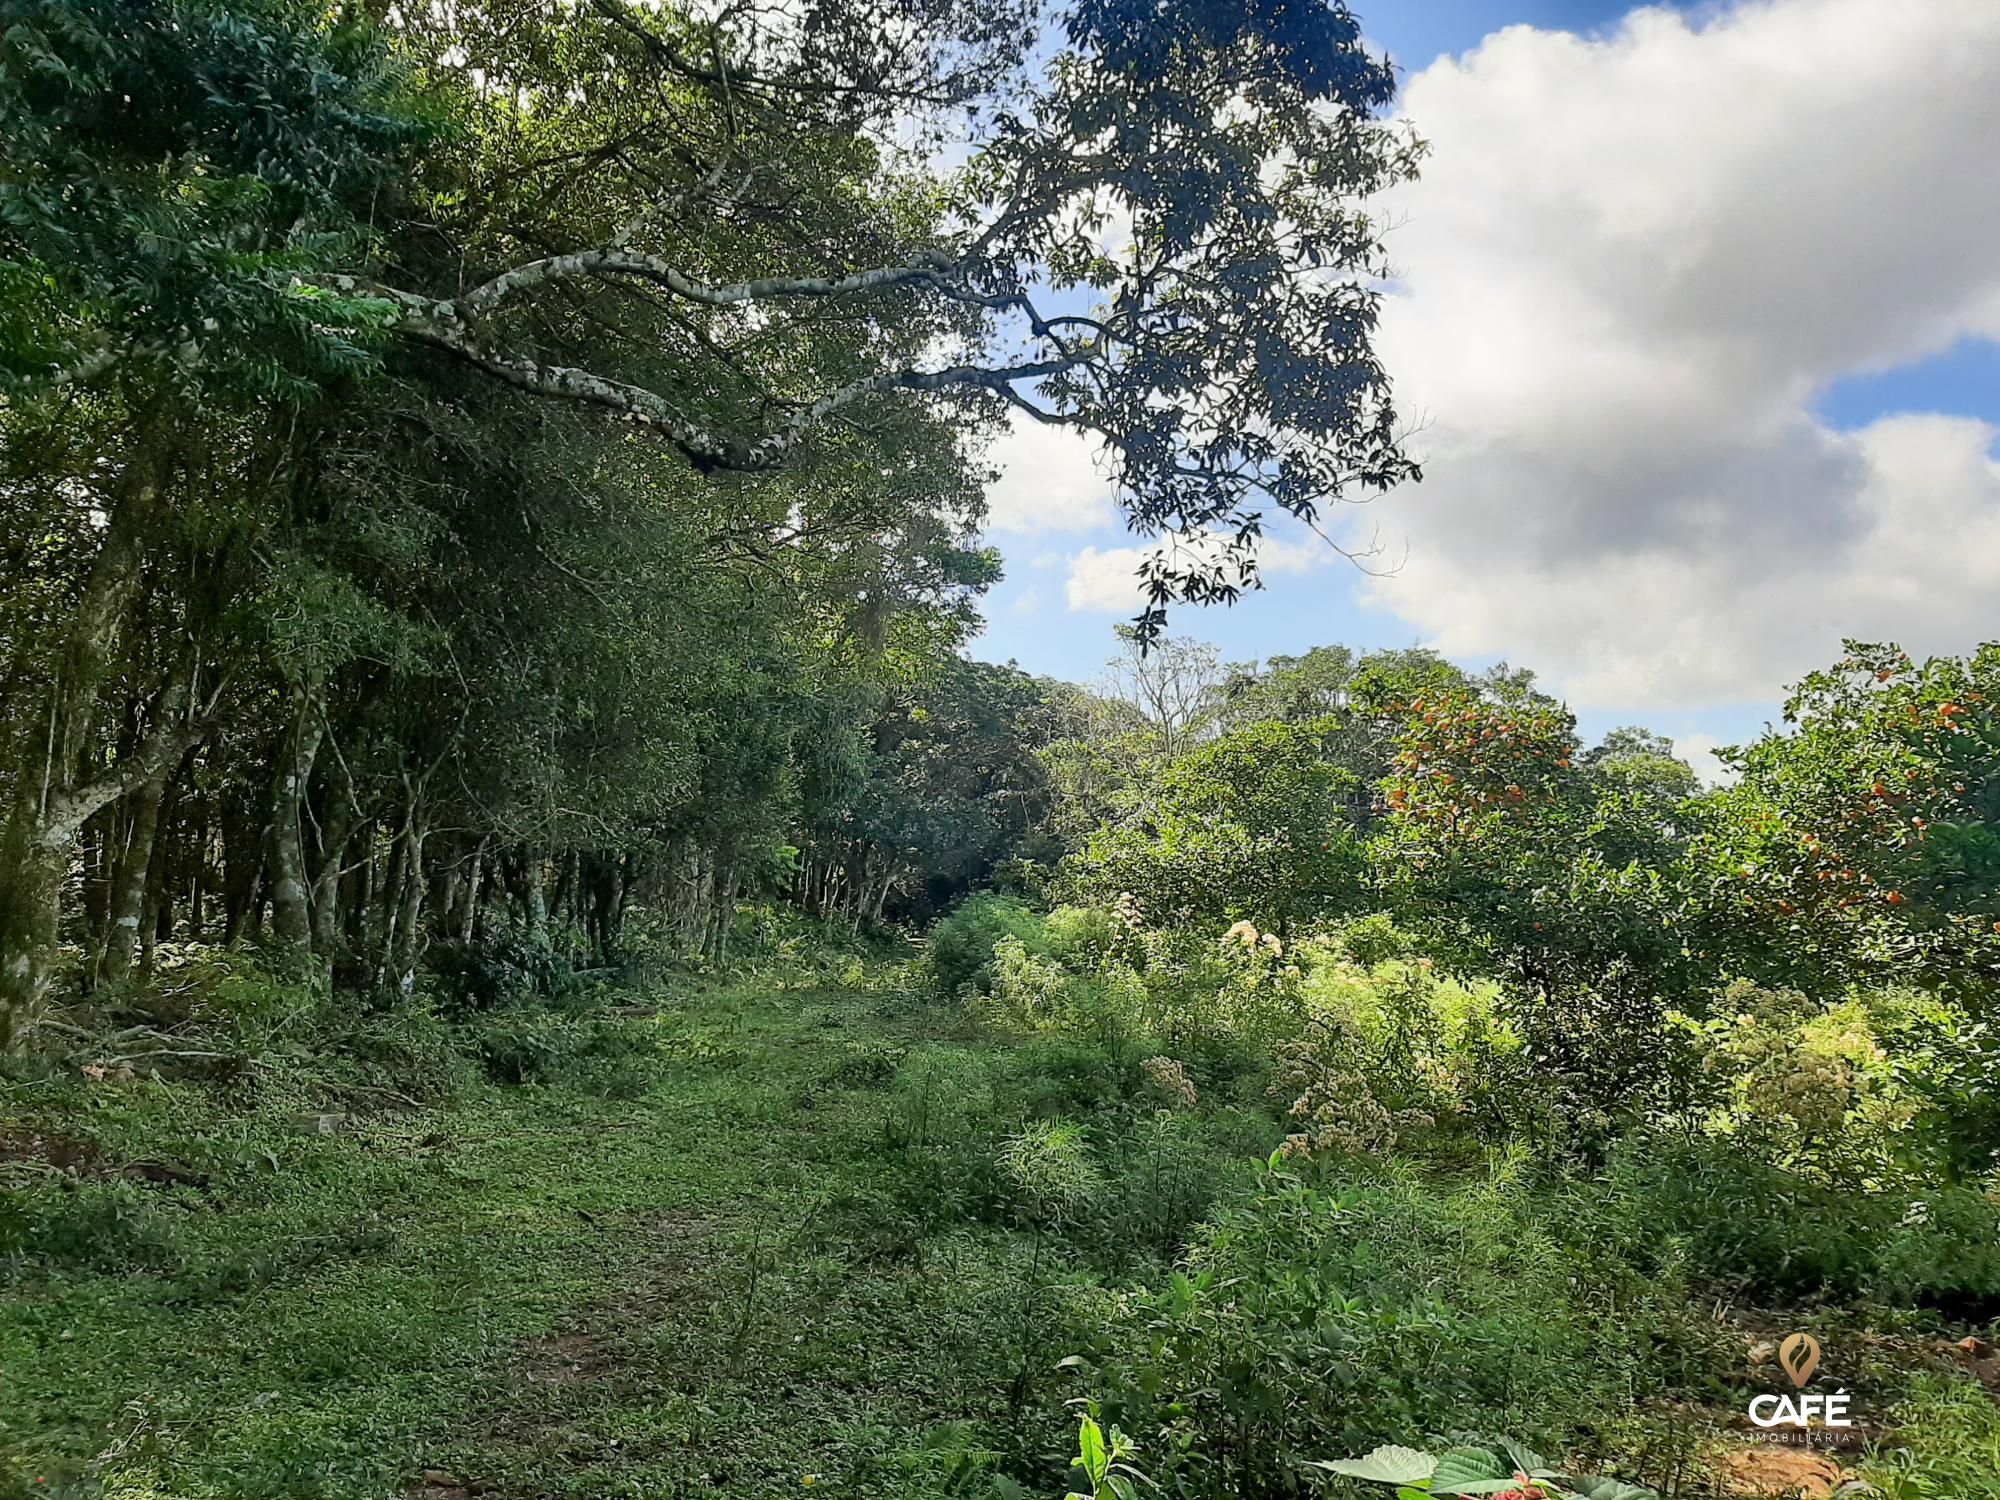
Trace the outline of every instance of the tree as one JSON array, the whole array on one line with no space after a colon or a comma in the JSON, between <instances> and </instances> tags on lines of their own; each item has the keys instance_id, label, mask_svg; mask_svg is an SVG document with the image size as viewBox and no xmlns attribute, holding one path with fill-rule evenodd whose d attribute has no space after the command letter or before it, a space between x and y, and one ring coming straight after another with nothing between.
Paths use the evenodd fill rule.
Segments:
<instances>
[{"instance_id":1,"label":"tree","mask_svg":"<svg viewBox=\"0 0 2000 1500\"><path fill-rule=\"evenodd\" d=\"M804 905L828 914L844 910L854 922L881 920L886 912L923 918L992 878L1004 862L1023 853L1047 816L1051 789L1040 750L1071 725L1059 694L1015 668L949 658L892 697L877 717L848 794L819 807L803 838L797 890Z\"/></svg>"},{"instance_id":2,"label":"tree","mask_svg":"<svg viewBox=\"0 0 2000 1500\"><path fill-rule=\"evenodd\" d=\"M1370 862L1397 917L1456 969L1498 976L1531 1060L1580 1107L1609 1115L1638 1106L1637 1087L1670 1077L1659 1065L1662 1020L1670 1005L1699 1011L1718 967L1686 941L1682 842L1634 849L1622 810L1623 793L1579 766L1573 716L1512 674L1459 684L1433 673L1416 697L1372 699L1375 709L1399 713L1390 772L1381 785L1389 815L1370 844Z\"/></svg>"},{"instance_id":3,"label":"tree","mask_svg":"<svg viewBox=\"0 0 2000 1500\"><path fill-rule=\"evenodd\" d=\"M0 604L0 1035L34 1024L60 937L76 941L88 981L141 971L156 936L264 936L284 958L371 988L407 985L424 947L517 929L540 952L575 930L607 954L628 904L651 905L681 941L719 953L742 888L838 814L875 818L860 876L879 909L890 846L904 886L975 878L1031 817L1045 734L1032 691L950 667L998 565L976 545L981 437L1014 410L1100 435L1114 453L1133 522L1184 558L1155 565L1136 640L1156 637L1167 600L1228 598L1247 582L1264 507L1304 516L1410 475L1372 339L1381 257L1362 201L1415 164L1408 133L1378 117L1393 82L1342 5L1072 9L1044 69L1034 8L1009 0L801 0L785 15L590 2L574 13L508 0L427 9L272 0L18 0L0 35L0 417L10 586ZM995 750L968 778L910 711L925 707ZM942 173L896 136L969 130L964 168Z\"/></svg>"},{"instance_id":4,"label":"tree","mask_svg":"<svg viewBox=\"0 0 2000 1500\"><path fill-rule=\"evenodd\" d=\"M1171 761L1214 727L1227 674L1217 648L1207 643L1170 638L1148 641L1133 627L1120 627L1121 654L1107 662L1099 696L1124 704L1135 717L1152 752Z\"/></svg>"},{"instance_id":5,"label":"tree","mask_svg":"<svg viewBox=\"0 0 2000 1500\"><path fill-rule=\"evenodd\" d=\"M233 302L201 292L162 318L155 302L98 296L83 319L28 318L15 375L42 384L88 380L117 365L254 366L282 379L276 355L226 355L242 319L337 356L363 323L538 395L591 405L653 432L702 472L768 472L840 428L868 429L932 398L990 416L1010 408L1093 434L1109 445L1133 527L1202 544L1164 550L1147 564L1142 636L1158 634L1169 601L1229 599L1252 582L1264 505L1312 521L1325 504L1375 493L1413 475L1372 339L1385 267L1367 200L1414 169L1419 150L1407 131L1378 119L1395 86L1342 1L1156 6L1096 0L1068 9L1039 80L1021 75L1035 10L1003 0L812 0L779 26L758 11L705 14L592 0L589 19L493 4L404 19L407 46L426 61L431 108L464 116L478 140L520 139L528 150L449 155L387 241L312 233L229 270ZM206 44L169 45L182 12L221 35L223 11L189 0L161 8L93 94L144 68L172 84L135 92L168 132L225 127L188 63ZM297 75L368 53L367 25L298 31L303 14L273 7L291 31L226 51L236 66L277 59ZM80 51L62 18L102 19L86 0L42 0L10 63L61 95ZM281 180L301 203L342 196L338 163L364 157L387 132L324 136L309 118L275 140L319 152ZM970 127L976 143L964 170L937 181L883 145L910 120ZM130 207L108 199L94 284L115 290L145 274L117 239ZM60 109L34 111L9 149L53 140L78 117L68 96ZM54 170L103 182L98 142L86 134ZM14 259L17 275L67 257L53 239ZM1099 234L1114 217L1130 223L1124 244ZM241 136L251 154L268 133L261 124Z\"/></svg>"},{"instance_id":6,"label":"tree","mask_svg":"<svg viewBox=\"0 0 2000 1500\"><path fill-rule=\"evenodd\" d=\"M280 409L359 367L358 330L375 320L367 302L298 290L299 273L365 251L367 204L417 130L398 110L379 45L301 5L109 4L88 0L21 0L0 34L0 164L0 284L10 289L0 321L0 389L10 434L44 433L70 422L94 431L96 451L65 493L51 485L61 465L20 477L49 519L73 532L62 607L17 646L15 680L35 687L9 704L6 805L0 833L0 1044L41 1004L63 875L85 825L128 795L157 799L161 781L203 735L226 682L186 617L181 642L136 694L135 731L104 744L98 730L104 689L115 682L153 547L176 526L175 503L225 477L238 495L281 480L295 443L309 432ZM233 447L252 432L275 443Z\"/></svg>"},{"instance_id":7,"label":"tree","mask_svg":"<svg viewBox=\"0 0 2000 1500\"><path fill-rule=\"evenodd\" d=\"M1326 738L1339 728L1331 719L1294 724L1268 721L1229 732L1189 750L1119 798L1117 817L1094 832L1064 867L1065 880L1080 893L1103 902L1130 895L1152 923L1171 925L1245 919L1287 935L1306 920L1325 917L1353 905L1365 888L1354 826L1348 815L1353 777L1326 758Z\"/></svg>"},{"instance_id":8,"label":"tree","mask_svg":"<svg viewBox=\"0 0 2000 1500\"><path fill-rule=\"evenodd\" d=\"M1233 727L1269 720L1294 723L1335 715L1348 707L1357 665L1355 654L1346 646L1313 647L1302 657L1274 656L1260 665L1234 668L1222 689L1224 721Z\"/></svg>"},{"instance_id":9,"label":"tree","mask_svg":"<svg viewBox=\"0 0 2000 1500\"><path fill-rule=\"evenodd\" d=\"M2000 994L2000 643L1988 643L1968 657L1935 657L1919 665L1895 646L1848 642L1846 657L1832 669L1807 675L1785 703L1786 733L1773 730L1724 756L1741 774L1737 785L1718 797L1699 849L1709 899L1755 941L1831 984L1850 978L1931 984L1979 1006L1992 1007Z\"/></svg>"}]
</instances>

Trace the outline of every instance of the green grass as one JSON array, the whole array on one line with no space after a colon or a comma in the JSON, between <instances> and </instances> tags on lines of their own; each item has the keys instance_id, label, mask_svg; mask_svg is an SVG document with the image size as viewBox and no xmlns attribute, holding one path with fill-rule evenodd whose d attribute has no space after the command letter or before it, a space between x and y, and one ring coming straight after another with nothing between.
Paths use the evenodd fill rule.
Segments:
<instances>
[{"instance_id":1,"label":"green grass","mask_svg":"<svg viewBox=\"0 0 2000 1500\"><path fill-rule=\"evenodd\" d=\"M377 1114L329 1137L301 1133L284 1106L248 1107L201 1085L144 1082L21 1089L16 1124L106 1140L105 1162L118 1160L120 1137L146 1137L149 1156L213 1164L206 1188L37 1182L11 1199L16 1233L43 1252L16 1263L0 1350L7 1376L0 1435L14 1492L193 1497L384 1496L439 1468L525 1494L795 1494L807 1474L859 1494L913 1493L985 1462L967 1424L1003 1422L1021 1280L1019 1238L1001 1227L899 1223L911 1153L884 1150L900 1057L934 1029L925 1012L872 994L765 994L737 988L680 999L622 1023L643 1037L654 1083L640 1098L606 1099L576 1088L471 1086L452 1107Z\"/></svg>"},{"instance_id":2,"label":"green grass","mask_svg":"<svg viewBox=\"0 0 2000 1500\"><path fill-rule=\"evenodd\" d=\"M1144 1443L1141 1461L1184 1494L1223 1493L1266 1433L1271 1474L1307 1454L1507 1423L1593 1457L1634 1460L1708 1440L1754 1385L1711 1291L1681 1284L1633 1218L1623 1177L1537 1186L1512 1173L1347 1162L1309 1173L1317 1198L1252 1169L1285 1129L1233 1053L1193 1059L1203 1103L1167 1117L1142 1084L1142 1048L979 1030L957 1006L883 988L786 988L764 978L484 1017L450 1038L423 1016L371 1020L339 1047L259 1033L249 1076L203 1081L80 1079L74 1067L17 1073L1 1123L0 1500L45 1494L189 1500L449 1500L421 1478L438 1469L504 1497L855 1495L880 1500L1060 1493L1075 1427L1066 1400L1094 1395ZM1994 1407L1976 1387L1930 1382L1902 1401L1881 1472L1909 1495L1975 1493L1949 1455L1991 1449ZM1798 1310L1841 1351L1863 1347L1873 1308ZM1881 1415L1911 1386L1901 1368L1843 1373ZM1176 1309L1173 1262L1218 1272L1218 1289ZM189 1169L198 1183L134 1183L114 1169L139 1160ZM326 1109L347 1115L331 1135L299 1123ZM36 1161L82 1152L75 1175Z\"/></svg>"}]
</instances>

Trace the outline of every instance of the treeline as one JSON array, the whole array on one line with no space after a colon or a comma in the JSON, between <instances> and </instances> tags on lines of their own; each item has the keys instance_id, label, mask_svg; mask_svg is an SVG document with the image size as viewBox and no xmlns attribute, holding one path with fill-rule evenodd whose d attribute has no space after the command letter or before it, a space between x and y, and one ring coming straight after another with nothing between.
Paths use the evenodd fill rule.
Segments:
<instances>
[{"instance_id":1,"label":"treeline","mask_svg":"<svg viewBox=\"0 0 2000 1500\"><path fill-rule=\"evenodd\" d=\"M1035 743L1059 737L1060 695L958 657L997 559L979 546L985 438L1010 411L1071 425L1108 445L1136 525L1239 539L1151 571L1148 633L1171 600L1228 597L1254 580L1248 546L1261 505L1297 512L1409 474L1371 346L1378 248L1350 205L1411 167L1416 144L1378 116L1394 85L1345 10L1049 11L1019 0L804 0L786 12L486 0L441 11L295 0L7 0L0 35L0 1038L26 1034L58 980L121 981L166 941L250 939L365 989L405 987L424 950L507 930L608 955L636 902L696 951L721 953L738 892L758 887L854 922L922 912L986 874L1037 818ZM1115 254L1096 235L1113 209L1135 214L1131 242ZM1154 171L1164 128L1174 133L1171 181ZM970 142L947 172L934 146Z\"/></svg>"},{"instance_id":2,"label":"treeline","mask_svg":"<svg viewBox=\"0 0 2000 1500\"><path fill-rule=\"evenodd\" d=\"M2000 1128L1992 1021L2000 1007L2000 643L1919 662L1891 646L1859 644L1791 690L1781 724L1720 755L1729 784L1705 787L1663 737L1626 727L1585 745L1568 710L1520 670L1468 673L1421 650L1354 654L1335 647L1239 668L1194 644L1121 661L1110 686L1128 707L1043 752L1065 853L1018 867L1021 895L980 894L933 928L928 963L939 989L1041 1062L1039 1114L960 1073L944 1089L992 1133L925 1182L983 1184L975 1164L1000 1136L999 1166L1061 1243L1158 1247L1151 1291L1081 1298L1057 1347L1077 1350L1050 1402L1088 1393L1092 1415L1164 1494L1209 1498L1298 1494L1301 1453L1372 1453L1372 1460L1314 1468L1401 1484L1410 1442L1440 1431L1511 1431L1634 1499L1682 1486L1709 1430L1611 1429L1602 1414L1641 1397L1693 1411L1746 1381L1772 1307L1845 1308L1854 1322L1988 1317L2000 1284ZM1957 1425L1920 1468L1949 1493L1972 1493ZM1895 1417L1898 1444L1923 1452L1922 1418ZM1196 1153L1205 1128L1224 1154L1205 1180Z\"/></svg>"},{"instance_id":3,"label":"treeline","mask_svg":"<svg viewBox=\"0 0 2000 1500\"><path fill-rule=\"evenodd\" d=\"M1724 754L1730 783L1705 787L1663 736L1625 727L1586 747L1568 710L1519 669L1470 674L1422 649L1356 655L1333 647L1250 666L1226 666L1210 648L1177 643L1122 663L1110 687L1129 703L1129 722L1049 748L1051 826L1067 852L1026 872L1035 894L1117 912L1137 928L1208 944L1237 923L1283 944L1385 916L1443 971L1499 984L1509 1019L1532 1049L1540 1087L1633 1109L1661 1078L1660 1041L1670 1015L1705 1017L1733 981L1833 1002L1856 987L1915 987L1982 1017L2000 1005L2000 643L1918 664L1896 647L1848 642L1846 658L1794 687L1780 724Z\"/></svg>"}]
</instances>

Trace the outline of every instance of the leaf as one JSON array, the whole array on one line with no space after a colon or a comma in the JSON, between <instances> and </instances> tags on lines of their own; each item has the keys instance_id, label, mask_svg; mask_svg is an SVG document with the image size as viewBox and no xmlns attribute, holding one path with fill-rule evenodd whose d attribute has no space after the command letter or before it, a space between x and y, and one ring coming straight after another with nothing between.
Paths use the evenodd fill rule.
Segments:
<instances>
[{"instance_id":1,"label":"leaf","mask_svg":"<svg viewBox=\"0 0 2000 1500\"><path fill-rule=\"evenodd\" d=\"M1109 1461L1100 1428L1094 1420L1087 1416L1081 1419L1079 1434L1079 1463L1097 1489L1103 1489Z\"/></svg>"},{"instance_id":2,"label":"leaf","mask_svg":"<svg viewBox=\"0 0 2000 1500\"><path fill-rule=\"evenodd\" d=\"M1439 1457L1432 1478L1432 1493L1437 1494L1472 1494L1497 1492L1491 1490L1468 1488L1492 1481L1509 1479L1511 1472L1500 1458L1487 1450L1468 1447L1458 1447L1448 1450Z\"/></svg>"},{"instance_id":3,"label":"leaf","mask_svg":"<svg viewBox=\"0 0 2000 1500\"><path fill-rule=\"evenodd\" d=\"M1650 1488L1632 1484L1614 1478L1566 1478L1559 1481L1581 1500L1659 1500L1658 1492Z\"/></svg>"},{"instance_id":4,"label":"leaf","mask_svg":"<svg viewBox=\"0 0 2000 1500\"><path fill-rule=\"evenodd\" d=\"M1507 1461L1511 1463L1516 1471L1533 1475L1548 1472L1547 1463L1544 1457L1523 1445L1503 1439L1502 1443Z\"/></svg>"},{"instance_id":5,"label":"leaf","mask_svg":"<svg viewBox=\"0 0 2000 1500\"><path fill-rule=\"evenodd\" d=\"M1404 1485L1419 1484L1432 1478L1439 1461L1428 1453L1398 1445L1384 1445L1373 1450L1363 1458L1353 1459L1310 1461L1309 1466L1340 1476L1376 1482Z\"/></svg>"}]
</instances>

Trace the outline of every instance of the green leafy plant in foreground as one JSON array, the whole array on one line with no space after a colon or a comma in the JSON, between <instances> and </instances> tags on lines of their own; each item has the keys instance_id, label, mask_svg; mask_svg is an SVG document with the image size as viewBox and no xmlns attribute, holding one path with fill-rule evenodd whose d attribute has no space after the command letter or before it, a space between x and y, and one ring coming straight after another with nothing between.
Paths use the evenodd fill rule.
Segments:
<instances>
[{"instance_id":1,"label":"green leafy plant in foreground","mask_svg":"<svg viewBox=\"0 0 2000 1500\"><path fill-rule=\"evenodd\" d=\"M1331 1475L1396 1486L1398 1500L1435 1495L1487 1496L1497 1500L1658 1500L1657 1491L1616 1479L1563 1474L1550 1469L1539 1455L1512 1443L1503 1443L1505 1457L1483 1448L1457 1445L1437 1455L1398 1445L1380 1446L1362 1458L1308 1462L1307 1467Z\"/></svg>"},{"instance_id":2,"label":"green leafy plant in foreground","mask_svg":"<svg viewBox=\"0 0 2000 1500\"><path fill-rule=\"evenodd\" d=\"M1086 1414L1080 1419L1077 1456L1072 1460L1073 1472L1081 1473L1090 1485L1088 1490L1071 1490L1063 1500L1136 1500L1139 1484L1152 1485L1138 1469L1125 1461L1137 1450L1115 1424L1106 1433L1092 1415Z\"/></svg>"}]
</instances>

